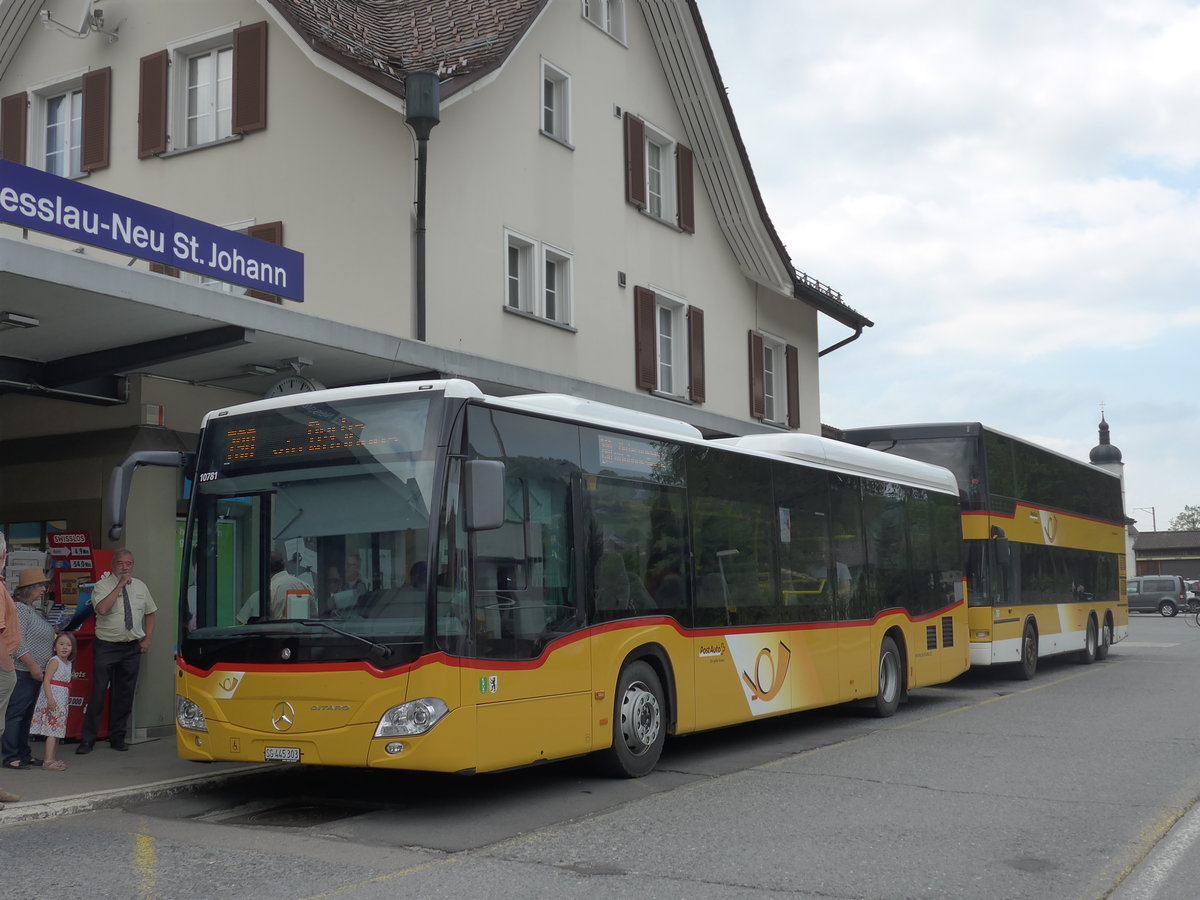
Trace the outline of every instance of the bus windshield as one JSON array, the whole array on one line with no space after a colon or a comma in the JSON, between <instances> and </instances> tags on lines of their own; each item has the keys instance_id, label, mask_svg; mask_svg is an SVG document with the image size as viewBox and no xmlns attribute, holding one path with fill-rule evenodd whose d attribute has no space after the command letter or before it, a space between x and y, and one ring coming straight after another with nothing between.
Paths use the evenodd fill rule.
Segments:
<instances>
[{"instance_id":1,"label":"bus windshield","mask_svg":"<svg viewBox=\"0 0 1200 900\"><path fill-rule=\"evenodd\" d=\"M182 654L203 661L278 661L282 641L293 660L387 658L394 664L420 650L426 631L426 593L431 510L434 506L438 396L416 395L404 398L307 404L210 419L202 437L189 530L191 566ZM412 654L395 654L398 646L413 647Z\"/></svg>"}]
</instances>

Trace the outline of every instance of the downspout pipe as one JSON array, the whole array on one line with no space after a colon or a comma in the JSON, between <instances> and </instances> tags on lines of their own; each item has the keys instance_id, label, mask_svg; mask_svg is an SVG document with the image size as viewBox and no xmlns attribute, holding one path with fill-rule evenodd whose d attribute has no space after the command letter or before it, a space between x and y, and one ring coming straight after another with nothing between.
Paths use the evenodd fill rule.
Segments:
<instances>
[{"instance_id":1,"label":"downspout pipe","mask_svg":"<svg viewBox=\"0 0 1200 900\"><path fill-rule=\"evenodd\" d=\"M848 337L830 346L823 350L819 351L818 358L822 357L856 340L863 335L863 325L858 325L855 329L854 333Z\"/></svg>"},{"instance_id":2,"label":"downspout pipe","mask_svg":"<svg viewBox=\"0 0 1200 900\"><path fill-rule=\"evenodd\" d=\"M428 150L428 140L433 127L440 123L440 87L437 72L409 72L405 80L406 123L413 129L417 143L417 177L414 239L415 261L415 336L418 341L426 342L426 197Z\"/></svg>"}]
</instances>

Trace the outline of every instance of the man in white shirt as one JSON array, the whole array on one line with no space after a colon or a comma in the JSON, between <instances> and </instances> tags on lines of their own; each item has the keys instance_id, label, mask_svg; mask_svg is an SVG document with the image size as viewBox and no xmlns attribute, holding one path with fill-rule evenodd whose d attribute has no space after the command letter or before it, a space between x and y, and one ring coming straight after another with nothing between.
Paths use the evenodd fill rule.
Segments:
<instances>
[{"instance_id":1,"label":"man in white shirt","mask_svg":"<svg viewBox=\"0 0 1200 900\"><path fill-rule=\"evenodd\" d=\"M145 583L133 577L134 559L131 550L119 549L113 555L113 571L97 582L93 589L93 605L96 615L92 691L85 713L77 754L86 754L92 751L98 733L105 695L111 685L108 728L110 746L115 750L124 751L129 749L125 739L131 716L141 658L151 645L157 608Z\"/></svg>"}]
</instances>

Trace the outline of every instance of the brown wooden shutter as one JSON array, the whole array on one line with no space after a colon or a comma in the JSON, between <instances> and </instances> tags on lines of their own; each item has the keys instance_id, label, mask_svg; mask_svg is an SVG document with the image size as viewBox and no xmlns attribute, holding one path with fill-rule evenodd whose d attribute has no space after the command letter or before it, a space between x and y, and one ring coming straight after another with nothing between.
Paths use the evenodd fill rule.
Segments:
<instances>
[{"instance_id":1,"label":"brown wooden shutter","mask_svg":"<svg viewBox=\"0 0 1200 900\"><path fill-rule=\"evenodd\" d=\"M800 425L799 384L799 371L798 350L795 346L787 345L785 351L786 365L787 413L788 427L797 429Z\"/></svg>"},{"instance_id":2,"label":"brown wooden shutter","mask_svg":"<svg viewBox=\"0 0 1200 900\"><path fill-rule=\"evenodd\" d=\"M153 261L149 263L149 270L154 273L163 274L176 278L180 277L180 269L172 266L168 266L161 263Z\"/></svg>"},{"instance_id":3,"label":"brown wooden shutter","mask_svg":"<svg viewBox=\"0 0 1200 900\"><path fill-rule=\"evenodd\" d=\"M26 93L22 92L2 98L0 102L0 158L24 165L26 161L27 131L27 109L28 103Z\"/></svg>"},{"instance_id":4,"label":"brown wooden shutter","mask_svg":"<svg viewBox=\"0 0 1200 900\"><path fill-rule=\"evenodd\" d=\"M167 50L163 50L140 59L139 68L138 157L142 159L166 152L168 143L167 115L168 111L168 78L169 58Z\"/></svg>"},{"instance_id":5,"label":"brown wooden shutter","mask_svg":"<svg viewBox=\"0 0 1200 900\"><path fill-rule=\"evenodd\" d=\"M277 221L250 226L243 232L252 237L260 239L273 244L283 245L283 226L281 221ZM282 303L281 298L277 295L262 291L250 289L246 291L246 296L278 304Z\"/></svg>"},{"instance_id":6,"label":"brown wooden shutter","mask_svg":"<svg viewBox=\"0 0 1200 900\"><path fill-rule=\"evenodd\" d=\"M691 233L695 232L694 207L693 172L694 163L692 150L681 144L676 144L676 153L678 212L678 225L683 232Z\"/></svg>"},{"instance_id":7,"label":"brown wooden shutter","mask_svg":"<svg viewBox=\"0 0 1200 900\"><path fill-rule=\"evenodd\" d=\"M693 402L703 402L706 398L704 340L704 314L700 308L689 306L688 312L689 368L689 396Z\"/></svg>"},{"instance_id":8,"label":"brown wooden shutter","mask_svg":"<svg viewBox=\"0 0 1200 900\"><path fill-rule=\"evenodd\" d=\"M653 390L657 388L657 358L655 317L656 309L656 296L653 290L636 285L634 290L635 306L635 345L636 385L638 389Z\"/></svg>"},{"instance_id":9,"label":"brown wooden shutter","mask_svg":"<svg viewBox=\"0 0 1200 900\"><path fill-rule=\"evenodd\" d=\"M232 131L237 135L265 129L267 125L267 23L263 21L234 30L234 39Z\"/></svg>"},{"instance_id":10,"label":"brown wooden shutter","mask_svg":"<svg viewBox=\"0 0 1200 900\"><path fill-rule=\"evenodd\" d=\"M81 171L88 172L106 168L109 164L112 70L110 66L84 74L82 82L82 134L80 164Z\"/></svg>"},{"instance_id":11,"label":"brown wooden shutter","mask_svg":"<svg viewBox=\"0 0 1200 900\"><path fill-rule=\"evenodd\" d=\"M763 357L763 343L761 335L752 330L749 334L749 373L750 395L750 417L762 420L765 415L764 364Z\"/></svg>"},{"instance_id":12,"label":"brown wooden shutter","mask_svg":"<svg viewBox=\"0 0 1200 900\"><path fill-rule=\"evenodd\" d=\"M626 112L625 117L626 194L627 201L640 209L645 209L647 204L646 187L645 136L644 121Z\"/></svg>"}]
</instances>

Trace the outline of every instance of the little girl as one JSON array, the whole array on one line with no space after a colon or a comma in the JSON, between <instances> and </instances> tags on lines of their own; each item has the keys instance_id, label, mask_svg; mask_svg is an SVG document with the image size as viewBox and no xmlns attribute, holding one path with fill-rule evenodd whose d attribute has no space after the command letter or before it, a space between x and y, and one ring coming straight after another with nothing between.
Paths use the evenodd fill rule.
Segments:
<instances>
[{"instance_id":1,"label":"little girl","mask_svg":"<svg viewBox=\"0 0 1200 900\"><path fill-rule=\"evenodd\" d=\"M45 668L42 686L34 709L30 733L46 737L44 769L60 771L66 768L66 764L56 758L57 744L64 738L69 707L69 691L77 648L75 636L71 633L63 632L55 639L54 654Z\"/></svg>"}]
</instances>

